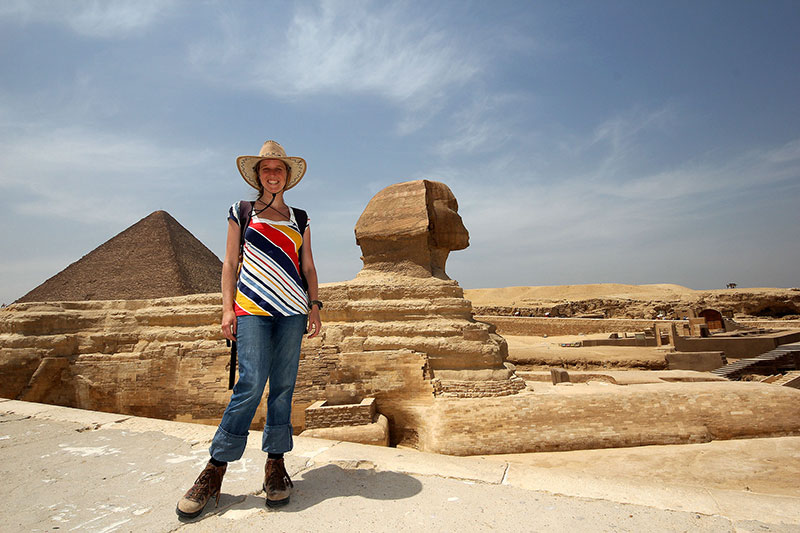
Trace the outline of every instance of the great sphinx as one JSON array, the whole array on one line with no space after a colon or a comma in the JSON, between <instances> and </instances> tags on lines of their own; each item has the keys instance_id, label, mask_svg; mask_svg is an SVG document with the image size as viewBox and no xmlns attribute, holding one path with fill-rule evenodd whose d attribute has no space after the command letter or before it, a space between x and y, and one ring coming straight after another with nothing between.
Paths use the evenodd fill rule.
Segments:
<instances>
[{"instance_id":1,"label":"great sphinx","mask_svg":"<svg viewBox=\"0 0 800 533\"><path fill-rule=\"evenodd\" d=\"M445 273L446 261L450 252L467 248L469 235L459 214L456 198L445 184L425 179L390 185L371 198L355 227L356 242L362 249L363 268L352 281L322 285L321 292L324 302L324 336L316 343L309 342L304 348L302 366L316 360L315 348L321 356L336 359L324 385L306 387L299 382L295 397L324 397L333 402L357 401L370 395L377 399L378 410L389 418L394 442L417 442L431 421L426 410L437 397L475 398L516 394L525 388L524 381L514 374L513 366L505 362L507 351L505 340L494 333L492 326L473 320L471 303L465 299L461 287Z\"/></svg>"}]
</instances>

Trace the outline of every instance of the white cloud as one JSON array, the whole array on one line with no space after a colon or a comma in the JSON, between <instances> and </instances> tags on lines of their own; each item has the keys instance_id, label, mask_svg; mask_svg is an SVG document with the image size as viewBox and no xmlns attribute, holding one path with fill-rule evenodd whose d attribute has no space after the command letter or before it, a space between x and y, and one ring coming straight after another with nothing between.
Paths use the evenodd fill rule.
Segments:
<instances>
[{"instance_id":1,"label":"white cloud","mask_svg":"<svg viewBox=\"0 0 800 533\"><path fill-rule=\"evenodd\" d=\"M797 165L800 161L800 139L795 140L787 143L782 146L767 152L764 159L776 164L791 163Z\"/></svg>"},{"instance_id":2,"label":"white cloud","mask_svg":"<svg viewBox=\"0 0 800 533\"><path fill-rule=\"evenodd\" d=\"M14 199L14 209L22 213L44 209L49 214L72 220L92 223L119 219L134 220L140 217L144 206L140 202L148 198L148 188L151 195L164 194L180 187L174 179L175 174L190 172L189 167L201 168L216 157L208 150L193 150L191 158L187 158L187 151L179 147L169 147L142 139L77 127L52 129L41 127L18 134L0 132L3 141L0 145L0 188L5 189L5 194ZM163 179L172 175L173 179Z\"/></svg>"},{"instance_id":3,"label":"white cloud","mask_svg":"<svg viewBox=\"0 0 800 533\"><path fill-rule=\"evenodd\" d=\"M190 59L211 80L238 81L239 89L258 89L272 95L289 99L318 94L348 95L357 94L377 95L413 113L400 125L403 132L413 131L429 117L431 110L441 104L449 89L466 83L480 70L482 60L479 52L465 56L458 48L458 35L448 34L430 19L420 16L402 3L365 2L323 2L318 6L294 4L296 10L285 33L245 32L234 17L220 17L220 33L194 46L190 52Z\"/></svg>"},{"instance_id":4,"label":"white cloud","mask_svg":"<svg viewBox=\"0 0 800 533\"><path fill-rule=\"evenodd\" d=\"M603 155L593 162L595 170L593 174L595 179L603 179L620 180L620 176L635 159L642 156L640 146L642 139L651 137L675 119L675 112L668 105L659 109L651 110L635 109L625 114L613 117L605 121L597 127L589 138L575 143L572 149L573 156L581 157L593 152Z\"/></svg>"},{"instance_id":5,"label":"white cloud","mask_svg":"<svg viewBox=\"0 0 800 533\"><path fill-rule=\"evenodd\" d=\"M746 193L755 187L763 187L789 180L800 180L800 138L775 148L754 149L727 161L710 160L701 163L691 162L671 170L659 172L631 180L612 192L616 196L627 198L657 198L661 200L676 200L690 198L700 199L706 196L723 194L728 197Z\"/></svg>"},{"instance_id":6,"label":"white cloud","mask_svg":"<svg viewBox=\"0 0 800 533\"><path fill-rule=\"evenodd\" d=\"M6 0L0 8L0 17L13 18L26 23L37 21L53 24L64 24L80 35L97 38L119 38L145 29L173 10L177 3L173 0L41 0L34 1L16 0Z\"/></svg>"},{"instance_id":7,"label":"white cloud","mask_svg":"<svg viewBox=\"0 0 800 533\"><path fill-rule=\"evenodd\" d=\"M522 98L508 94L475 97L471 104L458 111L448 120L448 125L452 132L441 140L433 150L442 157L451 157L463 154L479 154L497 151L518 129L514 123L519 118L513 111L515 107L520 105Z\"/></svg>"},{"instance_id":8,"label":"white cloud","mask_svg":"<svg viewBox=\"0 0 800 533\"><path fill-rule=\"evenodd\" d=\"M374 11L369 3L343 3L325 2L320 10L302 10L297 13L288 32L288 50L281 66L290 73L294 89L303 92L336 91L373 91L395 101L407 102L416 97L438 93L449 84L463 82L474 74L477 69L458 55L456 49L448 41L452 37L424 22L424 18L412 17L396 4L385 4Z\"/></svg>"},{"instance_id":9,"label":"white cloud","mask_svg":"<svg viewBox=\"0 0 800 533\"><path fill-rule=\"evenodd\" d=\"M660 136L680 123L680 118L671 107L649 111L639 111L608 119L582 136L565 137L541 132L533 136L543 144L527 152L515 141L516 129L510 132L511 143L477 161L450 158L448 166L431 168L420 177L443 181L454 191L471 238L471 252L454 255L454 275L463 275L468 284L491 275L500 276L495 286L519 283L539 283L514 267L524 264L553 282L621 280L615 277L615 269L631 280L675 281L664 277L685 267L687 258L703 258L711 242L719 258L738 255L722 238L742 241L750 235L747 223L732 227L731 222L744 217L768 216L781 190L794 195L800 179L800 140L754 149L727 160L712 150L676 163L674 158L661 164L658 155ZM452 152L465 152L481 145L465 135ZM789 213L775 219L785 224ZM757 262L758 253L751 253L751 262Z\"/></svg>"}]
</instances>

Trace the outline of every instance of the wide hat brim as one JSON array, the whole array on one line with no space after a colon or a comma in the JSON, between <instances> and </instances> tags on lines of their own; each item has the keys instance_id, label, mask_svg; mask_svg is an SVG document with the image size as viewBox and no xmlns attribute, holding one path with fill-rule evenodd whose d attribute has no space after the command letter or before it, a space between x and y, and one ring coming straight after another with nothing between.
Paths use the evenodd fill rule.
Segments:
<instances>
[{"instance_id":1,"label":"wide hat brim","mask_svg":"<svg viewBox=\"0 0 800 533\"><path fill-rule=\"evenodd\" d=\"M275 159L283 161L288 165L290 170L284 190L289 190L300 182L306 171L306 162L304 158L274 155L260 155L256 156L239 156L236 161L238 170L246 182L255 189L259 190L259 182L257 174L254 169L255 165L262 160L271 159Z\"/></svg>"}]
</instances>

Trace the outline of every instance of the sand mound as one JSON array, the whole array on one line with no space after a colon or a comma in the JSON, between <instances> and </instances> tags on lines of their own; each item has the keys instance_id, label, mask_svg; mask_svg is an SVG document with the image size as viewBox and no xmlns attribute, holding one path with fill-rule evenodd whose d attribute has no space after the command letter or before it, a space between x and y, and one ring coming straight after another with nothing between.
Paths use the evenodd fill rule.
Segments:
<instances>
[{"instance_id":1,"label":"sand mound","mask_svg":"<svg viewBox=\"0 0 800 533\"><path fill-rule=\"evenodd\" d=\"M465 290L465 297L473 302L474 313L484 315L560 316L566 317L589 316L603 316L607 318L643 318L650 319L662 316L669 318L679 318L688 314L689 310L696 312L710 308L739 315L776 318L796 318L800 313L800 291L796 289L766 288L747 288L708 290L696 290L673 284L657 284L633 285L607 283L599 284L494 288Z\"/></svg>"},{"instance_id":2,"label":"sand mound","mask_svg":"<svg viewBox=\"0 0 800 533\"><path fill-rule=\"evenodd\" d=\"M611 283L597 284L546 286L527 286L500 288L489 288L465 290L466 297L476 305L516 305L533 301L548 300L581 300L599 298L626 298L647 299L680 298L684 296L691 296L698 292L689 288L673 284L662 284L632 285Z\"/></svg>"}]
</instances>

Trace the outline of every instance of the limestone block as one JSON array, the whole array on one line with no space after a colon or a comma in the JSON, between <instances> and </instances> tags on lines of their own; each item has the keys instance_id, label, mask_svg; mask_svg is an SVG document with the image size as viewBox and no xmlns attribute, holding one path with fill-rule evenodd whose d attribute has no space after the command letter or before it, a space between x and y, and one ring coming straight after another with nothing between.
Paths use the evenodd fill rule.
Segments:
<instances>
[{"instance_id":1,"label":"limestone block","mask_svg":"<svg viewBox=\"0 0 800 533\"><path fill-rule=\"evenodd\" d=\"M388 446L390 441L389 423L387 418L380 413L374 423L354 426L344 426L308 429L299 434L300 436L311 437L373 445L384 446Z\"/></svg>"},{"instance_id":2,"label":"limestone block","mask_svg":"<svg viewBox=\"0 0 800 533\"><path fill-rule=\"evenodd\" d=\"M527 393L465 400L457 398L437 398L428 410L429 418L436 421L420 432L419 448L426 451L455 455L494 454L705 442L710 440L795 435L800 434L799 390L760 383L722 382L652 384L651 385L605 386L588 396L578 385L568 388L557 388L558 393L546 394Z\"/></svg>"},{"instance_id":3,"label":"limestone block","mask_svg":"<svg viewBox=\"0 0 800 533\"><path fill-rule=\"evenodd\" d=\"M377 415L375 398L365 398L359 403L340 404L334 403L330 400L319 401L306 408L306 428L311 429L327 427L348 426L355 426L373 423Z\"/></svg>"},{"instance_id":4,"label":"limestone block","mask_svg":"<svg viewBox=\"0 0 800 533\"><path fill-rule=\"evenodd\" d=\"M673 352L665 354L669 370L677 369L702 371L707 372L721 367L725 365L724 354L720 351L714 352Z\"/></svg>"},{"instance_id":5,"label":"limestone block","mask_svg":"<svg viewBox=\"0 0 800 533\"><path fill-rule=\"evenodd\" d=\"M566 369L560 368L550 370L551 374L551 379L553 384L566 383L570 383L570 378L568 373Z\"/></svg>"}]
</instances>

